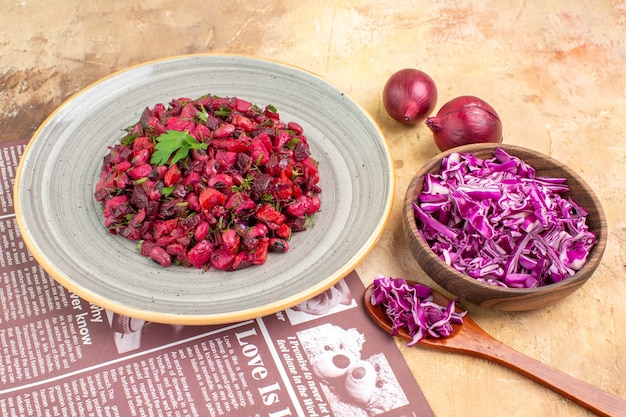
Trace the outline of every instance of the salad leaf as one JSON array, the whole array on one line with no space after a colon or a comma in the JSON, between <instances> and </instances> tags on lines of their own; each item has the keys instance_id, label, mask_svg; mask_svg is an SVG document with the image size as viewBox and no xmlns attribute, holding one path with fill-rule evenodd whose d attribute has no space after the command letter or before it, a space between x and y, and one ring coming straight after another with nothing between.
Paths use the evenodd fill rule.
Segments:
<instances>
[{"instance_id":1,"label":"salad leaf","mask_svg":"<svg viewBox=\"0 0 626 417\"><path fill-rule=\"evenodd\" d=\"M168 130L167 132L162 134L156 138L157 143L155 146L155 151L152 155L150 160L151 164L162 165L169 163L172 165L187 157L191 149L207 149L207 144L197 140L187 132ZM170 162L170 157L172 158Z\"/></svg>"}]
</instances>

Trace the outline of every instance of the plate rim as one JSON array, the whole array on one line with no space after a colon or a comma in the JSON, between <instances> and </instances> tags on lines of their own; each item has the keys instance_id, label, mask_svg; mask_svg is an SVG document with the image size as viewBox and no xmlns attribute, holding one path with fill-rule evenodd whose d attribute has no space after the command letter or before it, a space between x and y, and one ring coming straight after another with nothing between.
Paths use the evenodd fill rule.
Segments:
<instances>
[{"instance_id":1,"label":"plate rim","mask_svg":"<svg viewBox=\"0 0 626 417\"><path fill-rule=\"evenodd\" d=\"M279 60L241 54L210 53L176 55L142 62L120 69L89 84L71 95L49 114L34 132L23 151L16 171L13 189L15 218L22 238L34 259L51 277L65 288L83 299L98 306L129 317L167 324L195 325L222 324L252 319L272 314L300 303L321 293L344 278L361 263L374 248L382 235L390 219L396 194L396 186L395 169L388 140L378 124L368 112L345 91L323 77L299 66L286 63ZM241 59L269 63L298 71L315 78L342 93L370 124L380 138L387 162L389 177L388 182L390 189L384 204L383 215L369 237L351 257L349 261L336 271L317 283L291 296L265 304L231 312L210 314L186 314L166 313L123 304L75 283L53 265L43 251L39 251L38 246L30 232L23 215L22 203L20 194L26 161L36 145L43 131L65 107L82 95L86 94L92 89L108 80L143 67L149 67L159 63L196 58Z\"/></svg>"}]
</instances>

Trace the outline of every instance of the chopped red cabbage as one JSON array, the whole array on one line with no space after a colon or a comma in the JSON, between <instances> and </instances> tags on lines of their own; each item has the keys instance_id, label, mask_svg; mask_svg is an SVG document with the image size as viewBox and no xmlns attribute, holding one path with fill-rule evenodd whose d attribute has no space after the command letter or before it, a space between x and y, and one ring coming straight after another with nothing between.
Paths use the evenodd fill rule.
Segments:
<instances>
[{"instance_id":1,"label":"chopped red cabbage","mask_svg":"<svg viewBox=\"0 0 626 417\"><path fill-rule=\"evenodd\" d=\"M456 312L455 307L455 300L451 301L446 307L434 302L432 292L429 287L419 284L408 284L405 279L386 277L380 274L375 280L370 301L372 305L383 305L387 315L392 322L391 336L396 336L401 328L405 329L412 339L406 346L413 346L425 337L432 338L440 338L450 336L453 329L451 323L461 324L466 312Z\"/></svg>"},{"instance_id":2,"label":"chopped red cabbage","mask_svg":"<svg viewBox=\"0 0 626 417\"><path fill-rule=\"evenodd\" d=\"M413 204L417 226L420 234L438 256L458 271L483 282L506 287L530 288L558 282L571 276L583 266L591 249L597 241L596 235L588 229L586 222L587 212L569 197L563 197L569 189L564 178L537 177L534 169L522 160L509 154L501 148L496 148L493 158L481 159L472 154L453 153L444 159L440 174L429 174L425 177L423 190Z\"/></svg>"}]
</instances>

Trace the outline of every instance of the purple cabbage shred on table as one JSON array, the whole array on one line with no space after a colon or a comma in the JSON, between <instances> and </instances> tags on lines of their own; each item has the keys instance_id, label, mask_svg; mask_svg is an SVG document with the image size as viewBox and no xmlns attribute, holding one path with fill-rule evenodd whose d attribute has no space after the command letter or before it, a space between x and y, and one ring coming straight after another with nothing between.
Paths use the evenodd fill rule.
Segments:
<instances>
[{"instance_id":1,"label":"purple cabbage shred on table","mask_svg":"<svg viewBox=\"0 0 626 417\"><path fill-rule=\"evenodd\" d=\"M397 336L400 329L404 329L413 339L406 344L411 347L425 338L442 338L450 336L453 330L452 324L462 324L466 312L456 312L454 299L444 306L435 302L431 288L417 283L408 284L403 278L393 278L380 275L375 279L370 301L372 305L382 305L385 309L386 314L392 322L391 336Z\"/></svg>"},{"instance_id":2,"label":"purple cabbage shred on table","mask_svg":"<svg viewBox=\"0 0 626 417\"><path fill-rule=\"evenodd\" d=\"M514 288L531 288L562 281L581 269L598 237L589 230L586 221L587 212L571 198L564 196L568 189L564 178L538 177L531 166L497 147L492 158L482 160L471 154L452 153L443 160L440 173L425 175L423 190L413 204L417 226L420 234L436 254L456 270L485 283Z\"/></svg>"}]
</instances>

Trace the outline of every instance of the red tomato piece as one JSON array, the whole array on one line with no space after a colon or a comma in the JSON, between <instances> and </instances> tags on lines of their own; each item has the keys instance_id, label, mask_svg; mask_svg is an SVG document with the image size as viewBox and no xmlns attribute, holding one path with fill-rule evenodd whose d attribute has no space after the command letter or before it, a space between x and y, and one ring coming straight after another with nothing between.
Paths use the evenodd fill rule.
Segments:
<instances>
[{"instance_id":1,"label":"red tomato piece","mask_svg":"<svg viewBox=\"0 0 626 417\"><path fill-rule=\"evenodd\" d=\"M254 130L255 126L255 124L248 118L242 115L233 115L232 118L233 123L235 126L240 128L247 132L250 132Z\"/></svg>"},{"instance_id":2,"label":"red tomato piece","mask_svg":"<svg viewBox=\"0 0 626 417\"><path fill-rule=\"evenodd\" d=\"M181 176L181 172L179 166L175 164L171 166L170 166L166 172L164 178L164 182L165 186L170 186L177 183L180 180Z\"/></svg>"},{"instance_id":3,"label":"red tomato piece","mask_svg":"<svg viewBox=\"0 0 626 417\"><path fill-rule=\"evenodd\" d=\"M232 152L244 152L248 151L248 145L241 140L235 139L213 139L210 143L212 147Z\"/></svg>"},{"instance_id":4,"label":"red tomato piece","mask_svg":"<svg viewBox=\"0 0 626 417\"><path fill-rule=\"evenodd\" d=\"M275 235L283 239L288 240L291 236L291 228L286 224L282 224L274 231Z\"/></svg>"},{"instance_id":5,"label":"red tomato piece","mask_svg":"<svg viewBox=\"0 0 626 417\"><path fill-rule=\"evenodd\" d=\"M268 204L264 204L262 207L257 210L255 214L256 218L264 222L269 225L280 225L284 223L286 219L286 216Z\"/></svg>"},{"instance_id":6,"label":"red tomato piece","mask_svg":"<svg viewBox=\"0 0 626 417\"><path fill-rule=\"evenodd\" d=\"M222 193L214 188L207 188L202 190L199 196L199 202L201 207L204 212L210 210L217 205L223 205L226 201L227 197Z\"/></svg>"},{"instance_id":7,"label":"red tomato piece","mask_svg":"<svg viewBox=\"0 0 626 417\"><path fill-rule=\"evenodd\" d=\"M258 241L254 248L247 252L246 257L245 255L244 260L254 265L259 265L264 263L267 259L268 252L269 248L269 238L265 238Z\"/></svg>"}]
</instances>

